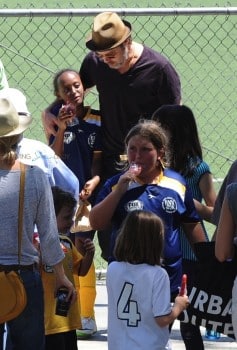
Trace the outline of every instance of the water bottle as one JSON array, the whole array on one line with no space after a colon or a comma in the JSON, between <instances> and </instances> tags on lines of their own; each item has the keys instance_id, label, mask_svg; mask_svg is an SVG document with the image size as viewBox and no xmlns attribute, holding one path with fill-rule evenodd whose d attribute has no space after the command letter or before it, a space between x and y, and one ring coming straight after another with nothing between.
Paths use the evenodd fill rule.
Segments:
<instances>
[{"instance_id":1,"label":"water bottle","mask_svg":"<svg viewBox=\"0 0 237 350\"><path fill-rule=\"evenodd\" d=\"M205 337L210 340L214 341L219 339L221 337L220 333L215 331L206 329Z\"/></svg>"}]
</instances>

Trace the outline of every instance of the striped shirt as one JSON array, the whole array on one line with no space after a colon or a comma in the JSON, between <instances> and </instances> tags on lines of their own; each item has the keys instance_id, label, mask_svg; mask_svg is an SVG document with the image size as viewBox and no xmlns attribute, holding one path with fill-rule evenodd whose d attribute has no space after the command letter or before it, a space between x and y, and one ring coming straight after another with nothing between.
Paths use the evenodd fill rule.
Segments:
<instances>
[{"instance_id":1,"label":"striped shirt","mask_svg":"<svg viewBox=\"0 0 237 350\"><path fill-rule=\"evenodd\" d=\"M201 160L200 161L200 162L197 167L196 167L192 176L186 176L185 178L188 186L191 191L193 198L201 202L203 198L201 192L199 185L200 180L203 175L207 173L210 173L210 169L207 163ZM190 245L182 228L181 227L180 237L182 254L184 259L195 261L196 259L195 255ZM201 221L207 240L209 240L208 237L203 221Z\"/></svg>"}]
</instances>

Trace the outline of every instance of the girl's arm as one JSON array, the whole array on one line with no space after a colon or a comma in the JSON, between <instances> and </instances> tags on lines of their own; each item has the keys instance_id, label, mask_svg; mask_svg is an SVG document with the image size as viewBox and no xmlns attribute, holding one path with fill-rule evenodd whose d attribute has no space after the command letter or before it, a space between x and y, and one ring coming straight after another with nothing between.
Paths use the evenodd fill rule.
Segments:
<instances>
[{"instance_id":1,"label":"girl's arm","mask_svg":"<svg viewBox=\"0 0 237 350\"><path fill-rule=\"evenodd\" d=\"M216 198L216 194L213 182L213 178L212 174L208 173L205 173L201 178L199 183L199 187L203 198L205 202L205 204L201 203L198 201L194 199L195 206L198 213L201 218L206 221L211 222L211 218Z\"/></svg>"},{"instance_id":2,"label":"girl's arm","mask_svg":"<svg viewBox=\"0 0 237 350\"><path fill-rule=\"evenodd\" d=\"M122 196L122 193L120 192L116 189L116 190L112 192L103 200L92 208L89 217L90 223L93 229L99 230L103 230L104 229L109 225L113 215L120 200Z\"/></svg>"},{"instance_id":3,"label":"girl's arm","mask_svg":"<svg viewBox=\"0 0 237 350\"><path fill-rule=\"evenodd\" d=\"M93 156L91 171L92 173L92 177L96 176L100 176L101 175L102 167L102 151L94 151Z\"/></svg>"},{"instance_id":4,"label":"girl's arm","mask_svg":"<svg viewBox=\"0 0 237 350\"><path fill-rule=\"evenodd\" d=\"M225 196L221 211L219 223L217 228L215 248L215 254L217 259L222 262L233 257L234 253L234 247L233 243L235 232L236 227L229 207L227 197Z\"/></svg>"},{"instance_id":5,"label":"girl's arm","mask_svg":"<svg viewBox=\"0 0 237 350\"><path fill-rule=\"evenodd\" d=\"M193 249L194 244L200 242L205 242L206 240L205 234L202 226L200 222L195 222L197 223L182 223L182 227L191 246Z\"/></svg>"},{"instance_id":6,"label":"girl's arm","mask_svg":"<svg viewBox=\"0 0 237 350\"><path fill-rule=\"evenodd\" d=\"M101 168L102 158L102 152L100 151L95 151L93 155L92 168L92 179L88 180L85 184L80 194L80 198L83 200L85 200L89 198L95 189L98 185L100 181Z\"/></svg>"},{"instance_id":7,"label":"girl's arm","mask_svg":"<svg viewBox=\"0 0 237 350\"><path fill-rule=\"evenodd\" d=\"M82 247L83 253L82 251L83 258L79 266L78 273L79 276L85 276L88 272L93 261L93 259L95 251L95 247L93 241L90 239L85 239L82 243Z\"/></svg>"},{"instance_id":8,"label":"girl's arm","mask_svg":"<svg viewBox=\"0 0 237 350\"><path fill-rule=\"evenodd\" d=\"M188 296L186 295L182 296L178 296L175 298L175 302L172 309L171 313L167 315L155 317L155 320L157 324L161 327L163 327L167 326L173 322L180 314L180 313L188 307L189 303Z\"/></svg>"},{"instance_id":9,"label":"girl's arm","mask_svg":"<svg viewBox=\"0 0 237 350\"><path fill-rule=\"evenodd\" d=\"M98 230L102 230L106 228L110 223L113 215L119 202L122 197L126 192L130 181L135 177L129 170L122 175L121 175L117 184L114 190L107 195L102 201L94 206L91 211L89 218L92 228Z\"/></svg>"},{"instance_id":10,"label":"girl's arm","mask_svg":"<svg viewBox=\"0 0 237 350\"><path fill-rule=\"evenodd\" d=\"M54 139L50 146L54 151L57 156L61 158L63 157L64 151L64 132L66 128L66 127L64 128L58 128Z\"/></svg>"}]
</instances>

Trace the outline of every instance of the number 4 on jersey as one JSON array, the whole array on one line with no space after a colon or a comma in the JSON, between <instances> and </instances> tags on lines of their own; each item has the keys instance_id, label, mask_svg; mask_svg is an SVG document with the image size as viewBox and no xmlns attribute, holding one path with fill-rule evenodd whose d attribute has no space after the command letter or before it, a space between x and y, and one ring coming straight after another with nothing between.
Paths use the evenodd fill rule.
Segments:
<instances>
[{"instance_id":1,"label":"number 4 on jersey","mask_svg":"<svg viewBox=\"0 0 237 350\"><path fill-rule=\"evenodd\" d=\"M127 320L127 325L130 327L136 327L138 326L138 322L141 320L141 316L139 312L138 311L138 306L136 301L132 300L131 299L132 292L133 288L133 285L127 282L124 285L122 292L118 301L117 308L117 314L118 318L123 320Z\"/></svg>"}]
</instances>

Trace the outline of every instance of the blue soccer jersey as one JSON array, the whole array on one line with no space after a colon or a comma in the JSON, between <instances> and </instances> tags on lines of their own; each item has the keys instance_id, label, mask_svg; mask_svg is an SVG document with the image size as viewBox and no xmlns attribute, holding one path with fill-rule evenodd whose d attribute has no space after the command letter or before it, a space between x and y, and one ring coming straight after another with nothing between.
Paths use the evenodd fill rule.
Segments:
<instances>
[{"instance_id":1,"label":"blue soccer jersey","mask_svg":"<svg viewBox=\"0 0 237 350\"><path fill-rule=\"evenodd\" d=\"M180 244L180 224L187 223L199 222L200 219L196 211L191 193L187 188L185 180L181 175L170 169L166 169L160 179L158 184L143 184L131 183L127 191L120 201L112 218L113 230L111 240L111 253L113 250L116 237L122 222L128 213L134 210L145 210L153 212L162 218L165 228L165 237L163 257L164 266L169 274L171 285L171 292L176 292L180 284L182 273L182 254ZM121 174L119 174L109 179L104 185L97 198L97 203L104 199L113 189L116 185ZM110 261L113 260L112 254Z\"/></svg>"},{"instance_id":2,"label":"blue soccer jersey","mask_svg":"<svg viewBox=\"0 0 237 350\"><path fill-rule=\"evenodd\" d=\"M83 120L78 120L78 122L71 126L67 126L67 127L64 133L64 151L62 159L64 162L77 177L79 181L80 189L82 189L86 181L91 178L91 171L93 155L94 151L101 151L101 137L100 133L101 119L98 111L93 110L89 107L85 107L87 108L87 112ZM58 113L58 107L56 109L51 111L56 117ZM49 142L51 144L55 137L51 135Z\"/></svg>"}]
</instances>

